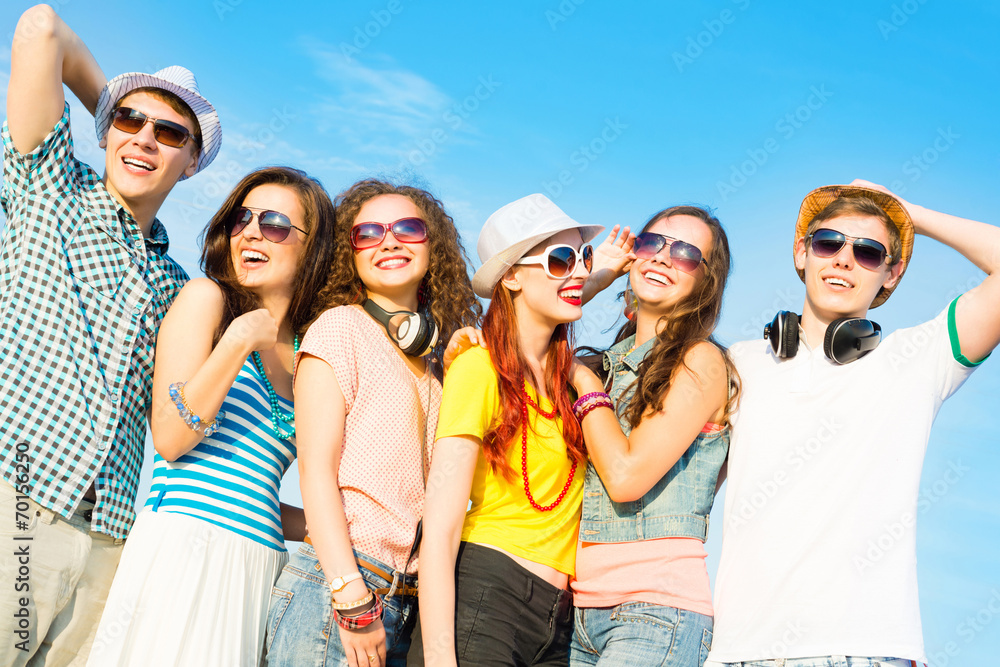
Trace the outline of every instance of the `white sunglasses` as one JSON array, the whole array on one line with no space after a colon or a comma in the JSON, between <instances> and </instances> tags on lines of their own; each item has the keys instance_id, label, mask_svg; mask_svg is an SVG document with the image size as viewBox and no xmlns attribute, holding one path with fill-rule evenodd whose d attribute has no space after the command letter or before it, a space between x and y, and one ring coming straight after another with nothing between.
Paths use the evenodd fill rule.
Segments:
<instances>
[{"instance_id":1,"label":"white sunglasses","mask_svg":"<svg viewBox=\"0 0 1000 667\"><path fill-rule=\"evenodd\" d=\"M578 262L582 262L589 273L593 264L594 251L591 245L585 245L578 250L570 245L559 244L547 247L543 254L524 257L514 264L521 265L541 264L547 276L551 278L561 280L572 276L576 269Z\"/></svg>"}]
</instances>

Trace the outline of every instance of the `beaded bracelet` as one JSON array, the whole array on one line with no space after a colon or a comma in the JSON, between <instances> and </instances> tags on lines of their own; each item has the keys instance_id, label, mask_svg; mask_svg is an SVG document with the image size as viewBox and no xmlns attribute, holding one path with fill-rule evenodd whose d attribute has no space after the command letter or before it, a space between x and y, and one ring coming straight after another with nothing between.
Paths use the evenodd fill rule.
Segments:
<instances>
[{"instance_id":1,"label":"beaded bracelet","mask_svg":"<svg viewBox=\"0 0 1000 667\"><path fill-rule=\"evenodd\" d=\"M364 628L382 617L383 607L381 600L379 596L374 596L375 603L370 609L356 616L345 616L338 611L334 612L335 617L338 625L343 628L349 630Z\"/></svg>"},{"instance_id":2,"label":"beaded bracelet","mask_svg":"<svg viewBox=\"0 0 1000 667\"><path fill-rule=\"evenodd\" d=\"M573 414L577 413L580 408L590 400L594 398L602 397L610 401L610 398L608 394L604 392L591 392L580 397L572 406Z\"/></svg>"},{"instance_id":3,"label":"beaded bracelet","mask_svg":"<svg viewBox=\"0 0 1000 667\"><path fill-rule=\"evenodd\" d=\"M332 608L337 611L345 611L361 607L370 602L375 595L370 591L366 596L358 600L346 603L338 603L334 601L332 603Z\"/></svg>"},{"instance_id":4,"label":"beaded bracelet","mask_svg":"<svg viewBox=\"0 0 1000 667\"><path fill-rule=\"evenodd\" d=\"M575 413L578 421L582 421L585 416L595 409L601 407L613 408L611 401L609 400L600 400L590 404Z\"/></svg>"},{"instance_id":5,"label":"beaded bracelet","mask_svg":"<svg viewBox=\"0 0 1000 667\"><path fill-rule=\"evenodd\" d=\"M192 430L196 432L201 428L205 437L210 436L218 431L225 417L225 413L220 410L214 419L209 424L203 424L201 418L191 410L186 401L183 390L187 382L175 382L169 386L169 395L177 408L180 416L183 420Z\"/></svg>"}]
</instances>

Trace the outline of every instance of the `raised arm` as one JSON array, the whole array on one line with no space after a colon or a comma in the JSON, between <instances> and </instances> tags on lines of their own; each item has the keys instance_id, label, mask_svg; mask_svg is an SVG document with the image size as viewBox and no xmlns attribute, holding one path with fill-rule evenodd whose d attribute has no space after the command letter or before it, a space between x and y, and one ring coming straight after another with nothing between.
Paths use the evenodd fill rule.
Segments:
<instances>
[{"instance_id":1,"label":"raised arm","mask_svg":"<svg viewBox=\"0 0 1000 667\"><path fill-rule=\"evenodd\" d=\"M615 225L606 239L594 248L594 261L592 270L583 287L582 300L585 305L598 293L606 289L619 277L628 273L635 256L632 252L635 238L628 227L621 229L619 225Z\"/></svg>"},{"instance_id":2,"label":"raised arm","mask_svg":"<svg viewBox=\"0 0 1000 667\"><path fill-rule=\"evenodd\" d=\"M455 569L459 544L481 442L475 437L449 437L437 440L427 482L422 541L420 552L420 589L419 606L424 655L427 664L445 667L456 664L455 628Z\"/></svg>"},{"instance_id":3,"label":"raised arm","mask_svg":"<svg viewBox=\"0 0 1000 667\"><path fill-rule=\"evenodd\" d=\"M164 318L157 338L150 428L155 450L168 461L173 461L191 450L203 437L203 431L193 431L184 421L169 394L170 385L185 381L184 397L191 410L206 424L214 419L248 356L252 350L272 348L277 335L277 326L267 311L262 309L245 314L234 320L213 350L212 343L213 334L221 319L223 306L222 293L218 286L206 278L197 278L187 283Z\"/></svg>"},{"instance_id":4,"label":"raised arm","mask_svg":"<svg viewBox=\"0 0 1000 667\"><path fill-rule=\"evenodd\" d=\"M680 367L674 376L659 411L645 416L628 437L624 436L614 411L604 408L594 409L583 418L582 426L589 455L611 498L616 502L630 502L642 497L674 466L709 421L719 418L726 404L728 387L726 367L720 349L705 341L691 349L685 357L686 367ZM579 394L603 391L601 380L585 367L575 365L571 381Z\"/></svg>"},{"instance_id":5,"label":"raised arm","mask_svg":"<svg viewBox=\"0 0 1000 667\"><path fill-rule=\"evenodd\" d=\"M962 354L971 362L976 363L985 358L1000 342L1000 253L1000 227L970 220L939 212L902 200L913 220L916 233L930 237L956 250L988 276L980 284L960 297L956 307L956 326ZM887 191L883 186L857 179L852 185L861 185Z\"/></svg>"},{"instance_id":6,"label":"raised arm","mask_svg":"<svg viewBox=\"0 0 1000 667\"><path fill-rule=\"evenodd\" d=\"M107 80L90 51L49 5L36 5L22 14L15 30L11 48L11 69L7 97L7 116L9 129L15 148L22 154L30 153L40 145L62 115L65 100L62 86L64 82L91 113L95 112L99 95Z\"/></svg>"}]
</instances>

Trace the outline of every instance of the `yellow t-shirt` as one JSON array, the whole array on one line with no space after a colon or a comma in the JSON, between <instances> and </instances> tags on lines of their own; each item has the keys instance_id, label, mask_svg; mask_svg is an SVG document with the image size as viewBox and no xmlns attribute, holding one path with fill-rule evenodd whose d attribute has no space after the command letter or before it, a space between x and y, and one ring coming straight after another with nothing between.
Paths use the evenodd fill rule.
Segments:
<instances>
[{"instance_id":1,"label":"yellow t-shirt","mask_svg":"<svg viewBox=\"0 0 1000 667\"><path fill-rule=\"evenodd\" d=\"M480 450L471 491L472 506L467 513L462 533L462 541L491 545L526 559L549 566L570 575L574 574L585 467L580 465L562 502L552 510L544 512L532 507L524 490L521 469L521 437L519 432L508 448L506 459L516 474L513 484L493 473ZM436 437L470 436L481 439L499 418L499 394L497 377L487 350L476 347L463 353L454 361L446 375ZM546 419L529 406L529 424L527 442L528 477L532 494L539 505L546 506L554 502L565 485L572 466L562 434L562 418ZM546 399L539 406L549 413L553 406ZM528 393L538 403L537 395L529 385Z\"/></svg>"}]
</instances>

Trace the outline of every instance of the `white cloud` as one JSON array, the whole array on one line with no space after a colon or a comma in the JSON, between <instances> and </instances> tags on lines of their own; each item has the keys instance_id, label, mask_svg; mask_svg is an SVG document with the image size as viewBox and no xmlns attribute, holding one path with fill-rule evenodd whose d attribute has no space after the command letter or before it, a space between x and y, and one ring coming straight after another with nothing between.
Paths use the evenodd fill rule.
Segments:
<instances>
[{"instance_id":1,"label":"white cloud","mask_svg":"<svg viewBox=\"0 0 1000 667\"><path fill-rule=\"evenodd\" d=\"M349 154L360 160L373 158L398 171L420 166L430 158L445 144L466 143L469 135L475 134L475 128L465 120L448 114L455 105L454 99L433 82L398 66L387 57L370 56L369 60L378 62L370 65L346 57L335 48L319 42L312 42L307 47L307 54L317 64L317 76L330 86L330 91L318 96L318 101L312 110L317 131L336 137Z\"/></svg>"},{"instance_id":2,"label":"white cloud","mask_svg":"<svg viewBox=\"0 0 1000 667\"><path fill-rule=\"evenodd\" d=\"M440 120L441 115L451 102L451 98L431 82L414 73L399 69L368 67L355 60L350 60L340 53L320 44L313 44L307 52L318 65L317 76L333 85L333 94L324 96L323 107L329 115L329 126L342 126L345 120L349 121L354 131L362 129L380 134L397 133L407 136L415 136Z\"/></svg>"}]
</instances>

